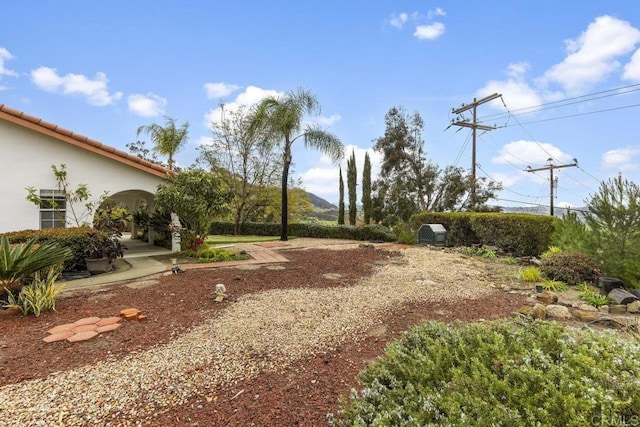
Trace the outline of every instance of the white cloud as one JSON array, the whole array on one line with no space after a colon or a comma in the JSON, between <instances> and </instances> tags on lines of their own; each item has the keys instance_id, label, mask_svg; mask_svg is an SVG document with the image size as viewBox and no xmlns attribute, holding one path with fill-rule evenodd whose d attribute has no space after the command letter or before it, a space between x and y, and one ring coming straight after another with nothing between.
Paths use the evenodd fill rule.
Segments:
<instances>
[{"instance_id":1,"label":"white cloud","mask_svg":"<svg viewBox=\"0 0 640 427\"><path fill-rule=\"evenodd\" d=\"M625 172L637 170L639 167L638 157L640 157L640 147L624 147L605 152L602 156L602 167L606 169L615 169L616 171Z\"/></svg>"},{"instance_id":2,"label":"white cloud","mask_svg":"<svg viewBox=\"0 0 640 427\"><path fill-rule=\"evenodd\" d=\"M0 47L0 79L2 75L17 77L17 73L5 67L5 61L10 60L14 58L13 56L6 48Z\"/></svg>"},{"instance_id":3,"label":"white cloud","mask_svg":"<svg viewBox=\"0 0 640 427\"><path fill-rule=\"evenodd\" d=\"M339 170L326 155L322 155L316 164L304 172L299 174L304 188L308 191L332 202L337 202L339 197ZM346 165L347 159L351 156L352 150L355 152L358 181L358 203L360 203L361 195L361 183L364 160L365 153L369 153L372 169L371 175L373 181L379 173L382 160L382 156L378 153L372 150L350 145L345 146L345 147L345 157L341 163L346 194Z\"/></svg>"},{"instance_id":4,"label":"white cloud","mask_svg":"<svg viewBox=\"0 0 640 427\"><path fill-rule=\"evenodd\" d=\"M492 172L490 175L492 179L496 181L501 183L504 187L508 188L521 181L525 176L526 172L520 171L521 172L511 173Z\"/></svg>"},{"instance_id":5,"label":"white cloud","mask_svg":"<svg viewBox=\"0 0 640 427\"><path fill-rule=\"evenodd\" d=\"M636 82L640 82L640 49L634 53L629 62L625 65L623 74L623 78Z\"/></svg>"},{"instance_id":6,"label":"white cloud","mask_svg":"<svg viewBox=\"0 0 640 427\"><path fill-rule=\"evenodd\" d=\"M221 121L223 110L224 112L235 111L242 105L249 107L256 104L266 97L279 97L284 95L284 93L273 90L264 89L254 86L248 86L244 91L237 95L234 101L220 105L214 109L209 110L205 115L205 127L210 128L212 122L218 123Z\"/></svg>"},{"instance_id":7,"label":"white cloud","mask_svg":"<svg viewBox=\"0 0 640 427\"><path fill-rule=\"evenodd\" d=\"M507 80L494 80L490 81L476 93L481 98L496 93L500 93L504 102L510 110L514 110L538 105L542 103L542 99L535 90L525 81L524 77L530 65L526 62L510 63L506 71L508 78ZM502 101L497 100L487 104L498 109L504 109Z\"/></svg>"},{"instance_id":8,"label":"white cloud","mask_svg":"<svg viewBox=\"0 0 640 427\"><path fill-rule=\"evenodd\" d=\"M320 126L323 127L328 127L335 123L341 119L341 115L339 114L334 114L328 117L322 116L312 117L311 122L315 123Z\"/></svg>"},{"instance_id":9,"label":"white cloud","mask_svg":"<svg viewBox=\"0 0 640 427\"><path fill-rule=\"evenodd\" d=\"M436 39L442 35L445 31L445 25L439 22L435 22L427 25L418 25L414 33L415 37L422 40L432 40Z\"/></svg>"},{"instance_id":10,"label":"white cloud","mask_svg":"<svg viewBox=\"0 0 640 427\"><path fill-rule=\"evenodd\" d=\"M393 14L389 20L389 24L394 27L401 29L408 20L408 14L404 12L397 15Z\"/></svg>"},{"instance_id":11,"label":"white cloud","mask_svg":"<svg viewBox=\"0 0 640 427\"><path fill-rule=\"evenodd\" d=\"M129 111L137 115L144 117L153 117L161 115L165 113L164 107L166 106L168 100L150 92L145 95L141 94L132 94L127 98Z\"/></svg>"},{"instance_id":12,"label":"white cloud","mask_svg":"<svg viewBox=\"0 0 640 427\"><path fill-rule=\"evenodd\" d=\"M442 16L446 16L446 13L442 8L438 7L436 9L428 11L427 16L428 19L430 20L434 18L435 17Z\"/></svg>"},{"instance_id":13,"label":"white cloud","mask_svg":"<svg viewBox=\"0 0 640 427\"><path fill-rule=\"evenodd\" d=\"M628 22L609 16L605 15L596 18L581 35L578 39L565 41L568 55L562 62L551 67L539 81L541 84L558 83L570 94L579 94L586 90L592 85L602 81L613 72L620 68L617 58L632 51L640 40L640 31Z\"/></svg>"},{"instance_id":14,"label":"white cloud","mask_svg":"<svg viewBox=\"0 0 640 427\"><path fill-rule=\"evenodd\" d=\"M93 80L81 74L70 73L63 76L58 75L56 69L45 67L40 67L31 71L31 78L33 83L40 88L46 91L55 93L60 90L63 94L67 95L78 94L86 96L89 103L96 106L103 106L112 104L119 100L122 96L122 92L117 92L110 94L107 88L108 80L105 73L97 72Z\"/></svg>"},{"instance_id":15,"label":"white cloud","mask_svg":"<svg viewBox=\"0 0 640 427\"><path fill-rule=\"evenodd\" d=\"M547 163L547 159L551 157L557 162L567 162L572 160L573 156L563 152L561 149L551 144L542 142L520 140L509 143L502 147L498 156L491 158L493 164L511 164L520 167L530 166L534 168L538 167Z\"/></svg>"},{"instance_id":16,"label":"white cloud","mask_svg":"<svg viewBox=\"0 0 640 427\"><path fill-rule=\"evenodd\" d=\"M237 85L229 84L222 82L215 83L205 83L204 88L208 98L213 99L222 98L231 94L241 89L242 87Z\"/></svg>"}]
</instances>

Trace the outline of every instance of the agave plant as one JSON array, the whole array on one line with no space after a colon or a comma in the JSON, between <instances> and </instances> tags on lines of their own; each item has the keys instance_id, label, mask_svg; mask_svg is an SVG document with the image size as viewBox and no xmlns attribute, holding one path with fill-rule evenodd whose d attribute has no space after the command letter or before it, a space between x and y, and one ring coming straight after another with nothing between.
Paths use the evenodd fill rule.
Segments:
<instances>
[{"instance_id":1,"label":"agave plant","mask_svg":"<svg viewBox=\"0 0 640 427\"><path fill-rule=\"evenodd\" d=\"M23 279L34 274L40 270L52 267L61 264L72 256L71 249L64 248L55 242L46 242L39 244L36 239L32 239L22 244L18 244L11 246L7 237L4 236L0 238L0 289L5 288L10 292L17 291L22 285Z\"/></svg>"}]
</instances>

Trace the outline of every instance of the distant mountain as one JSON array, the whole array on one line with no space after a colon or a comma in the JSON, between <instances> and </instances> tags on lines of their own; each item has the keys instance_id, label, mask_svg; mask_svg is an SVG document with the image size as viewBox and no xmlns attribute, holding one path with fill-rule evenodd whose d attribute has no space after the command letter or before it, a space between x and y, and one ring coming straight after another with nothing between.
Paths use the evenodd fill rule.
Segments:
<instances>
[{"instance_id":1,"label":"distant mountain","mask_svg":"<svg viewBox=\"0 0 640 427\"><path fill-rule=\"evenodd\" d=\"M337 221L338 215L338 207L324 199L312 193L307 192L308 198L314 209L310 216L321 220L330 221Z\"/></svg>"},{"instance_id":2,"label":"distant mountain","mask_svg":"<svg viewBox=\"0 0 640 427\"><path fill-rule=\"evenodd\" d=\"M503 207L503 212L508 213L524 213L536 215L549 215L550 211L550 207L538 206L531 207ZM563 207L554 207L554 215L559 218L563 217L568 211L577 213L579 219L583 220L585 216L581 213L588 210L586 207L567 208Z\"/></svg>"}]
</instances>

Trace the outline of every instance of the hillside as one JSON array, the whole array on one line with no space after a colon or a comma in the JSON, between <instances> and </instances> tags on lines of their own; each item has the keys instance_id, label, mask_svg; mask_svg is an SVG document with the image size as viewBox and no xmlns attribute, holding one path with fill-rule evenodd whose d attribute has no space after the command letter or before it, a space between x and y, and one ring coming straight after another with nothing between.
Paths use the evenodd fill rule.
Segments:
<instances>
[{"instance_id":1,"label":"hillside","mask_svg":"<svg viewBox=\"0 0 640 427\"><path fill-rule=\"evenodd\" d=\"M310 202L313 206L314 210L310 215L310 217L320 219L318 220L333 221L337 221L338 215L338 207L324 199L312 193L306 192L308 196Z\"/></svg>"}]
</instances>

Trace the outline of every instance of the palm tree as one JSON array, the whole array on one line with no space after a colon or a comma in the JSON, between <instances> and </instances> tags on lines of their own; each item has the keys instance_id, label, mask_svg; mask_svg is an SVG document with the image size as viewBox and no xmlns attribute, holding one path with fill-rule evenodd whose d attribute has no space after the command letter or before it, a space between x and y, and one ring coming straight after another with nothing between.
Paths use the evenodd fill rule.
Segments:
<instances>
[{"instance_id":1,"label":"palm tree","mask_svg":"<svg viewBox=\"0 0 640 427\"><path fill-rule=\"evenodd\" d=\"M288 240L287 232L288 222L288 208L287 187L289 171L292 160L291 148L295 141L302 137L306 148L315 148L327 155L336 163L342 159L344 149L340 140L333 134L322 129L316 125L309 124L303 125L302 121L306 114L320 114L320 106L316 97L308 91L301 89L292 91L281 97L269 97L262 100L256 107L251 118L249 128L251 132L265 131L274 138L280 139L284 142L283 153L283 167L281 184L282 189L281 230L281 241Z\"/></svg>"},{"instance_id":2,"label":"palm tree","mask_svg":"<svg viewBox=\"0 0 640 427\"><path fill-rule=\"evenodd\" d=\"M140 126L137 130L137 137L142 133L147 133L151 138L154 144L153 151L163 155L168 156L168 169L172 172L174 164L173 157L182 147L186 143L188 136L188 131L189 123L185 122L180 128L176 128L175 119L165 116L165 127L155 123L145 126Z\"/></svg>"}]
</instances>

